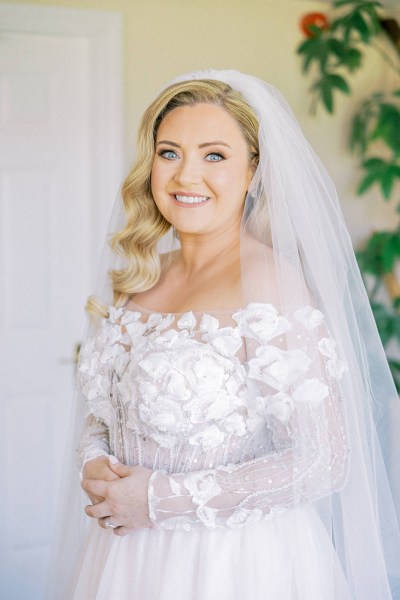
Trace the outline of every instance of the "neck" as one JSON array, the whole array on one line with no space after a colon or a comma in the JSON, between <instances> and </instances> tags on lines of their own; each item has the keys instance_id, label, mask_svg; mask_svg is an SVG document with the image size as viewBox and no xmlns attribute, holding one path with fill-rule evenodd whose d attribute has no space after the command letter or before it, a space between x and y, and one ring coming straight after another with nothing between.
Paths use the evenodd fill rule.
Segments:
<instances>
[{"instance_id":1,"label":"neck","mask_svg":"<svg viewBox=\"0 0 400 600\"><path fill-rule=\"evenodd\" d=\"M240 239L240 222L233 224L222 231L217 231L205 234L193 234L179 233L180 244L179 261L185 273L188 277L198 272L211 263L218 259L231 257L235 252L239 257Z\"/></svg>"}]
</instances>

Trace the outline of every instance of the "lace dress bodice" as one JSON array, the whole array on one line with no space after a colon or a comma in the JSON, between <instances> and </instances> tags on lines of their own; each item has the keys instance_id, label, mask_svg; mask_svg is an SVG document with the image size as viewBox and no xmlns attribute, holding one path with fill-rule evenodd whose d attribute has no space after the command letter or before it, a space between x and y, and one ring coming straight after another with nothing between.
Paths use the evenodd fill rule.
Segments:
<instances>
[{"instance_id":1,"label":"lace dress bodice","mask_svg":"<svg viewBox=\"0 0 400 600\"><path fill-rule=\"evenodd\" d=\"M80 449L81 465L97 456L113 454L124 464L140 464L153 470L148 489L150 518L157 527L189 529L196 525L234 528L272 517L301 503L314 501L330 494L343 485L348 459L343 403L336 385L346 368L336 355L335 342L327 333L322 314L308 305L300 308L286 319L271 304L252 304L235 312L167 314L151 312L131 303L133 310L110 308L110 317L104 320L98 332L81 350L77 381L85 398L87 423ZM291 339L289 350L285 339Z\"/></svg>"}]
</instances>

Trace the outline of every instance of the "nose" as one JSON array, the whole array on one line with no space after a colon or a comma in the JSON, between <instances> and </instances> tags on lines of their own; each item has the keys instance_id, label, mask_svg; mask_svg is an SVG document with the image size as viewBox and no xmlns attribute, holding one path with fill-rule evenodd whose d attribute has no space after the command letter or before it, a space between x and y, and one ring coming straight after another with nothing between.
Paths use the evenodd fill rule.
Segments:
<instances>
[{"instance_id":1,"label":"nose","mask_svg":"<svg viewBox=\"0 0 400 600\"><path fill-rule=\"evenodd\" d=\"M201 172L201 167L198 161L195 157L187 157L180 160L175 173L175 178L176 182L182 185L189 185L201 182L202 177Z\"/></svg>"}]
</instances>

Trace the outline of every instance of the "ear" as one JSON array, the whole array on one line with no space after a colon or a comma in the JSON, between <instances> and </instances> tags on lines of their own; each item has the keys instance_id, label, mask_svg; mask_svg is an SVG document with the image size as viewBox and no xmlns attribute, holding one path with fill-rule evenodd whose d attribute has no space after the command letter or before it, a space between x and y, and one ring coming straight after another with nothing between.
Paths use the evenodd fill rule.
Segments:
<instances>
[{"instance_id":1,"label":"ear","mask_svg":"<svg viewBox=\"0 0 400 600\"><path fill-rule=\"evenodd\" d=\"M248 168L247 181L247 191L253 178L256 170L257 166L254 162L254 160L252 160L249 164Z\"/></svg>"}]
</instances>

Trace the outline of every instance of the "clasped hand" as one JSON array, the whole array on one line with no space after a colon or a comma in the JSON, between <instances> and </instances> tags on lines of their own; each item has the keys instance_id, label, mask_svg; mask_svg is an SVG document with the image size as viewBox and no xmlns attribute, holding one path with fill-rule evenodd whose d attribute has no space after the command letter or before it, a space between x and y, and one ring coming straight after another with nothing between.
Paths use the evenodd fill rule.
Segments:
<instances>
[{"instance_id":1,"label":"clasped hand","mask_svg":"<svg viewBox=\"0 0 400 600\"><path fill-rule=\"evenodd\" d=\"M93 504L86 507L85 511L87 515L98 520L100 526L106 528L106 519L115 527L112 531L117 535L123 536L138 528L148 528L154 526L149 518L147 492L149 478L153 472L149 469L138 465L131 467L115 461L115 457L102 457L90 460L84 467L83 474L82 488L87 492Z\"/></svg>"}]
</instances>

